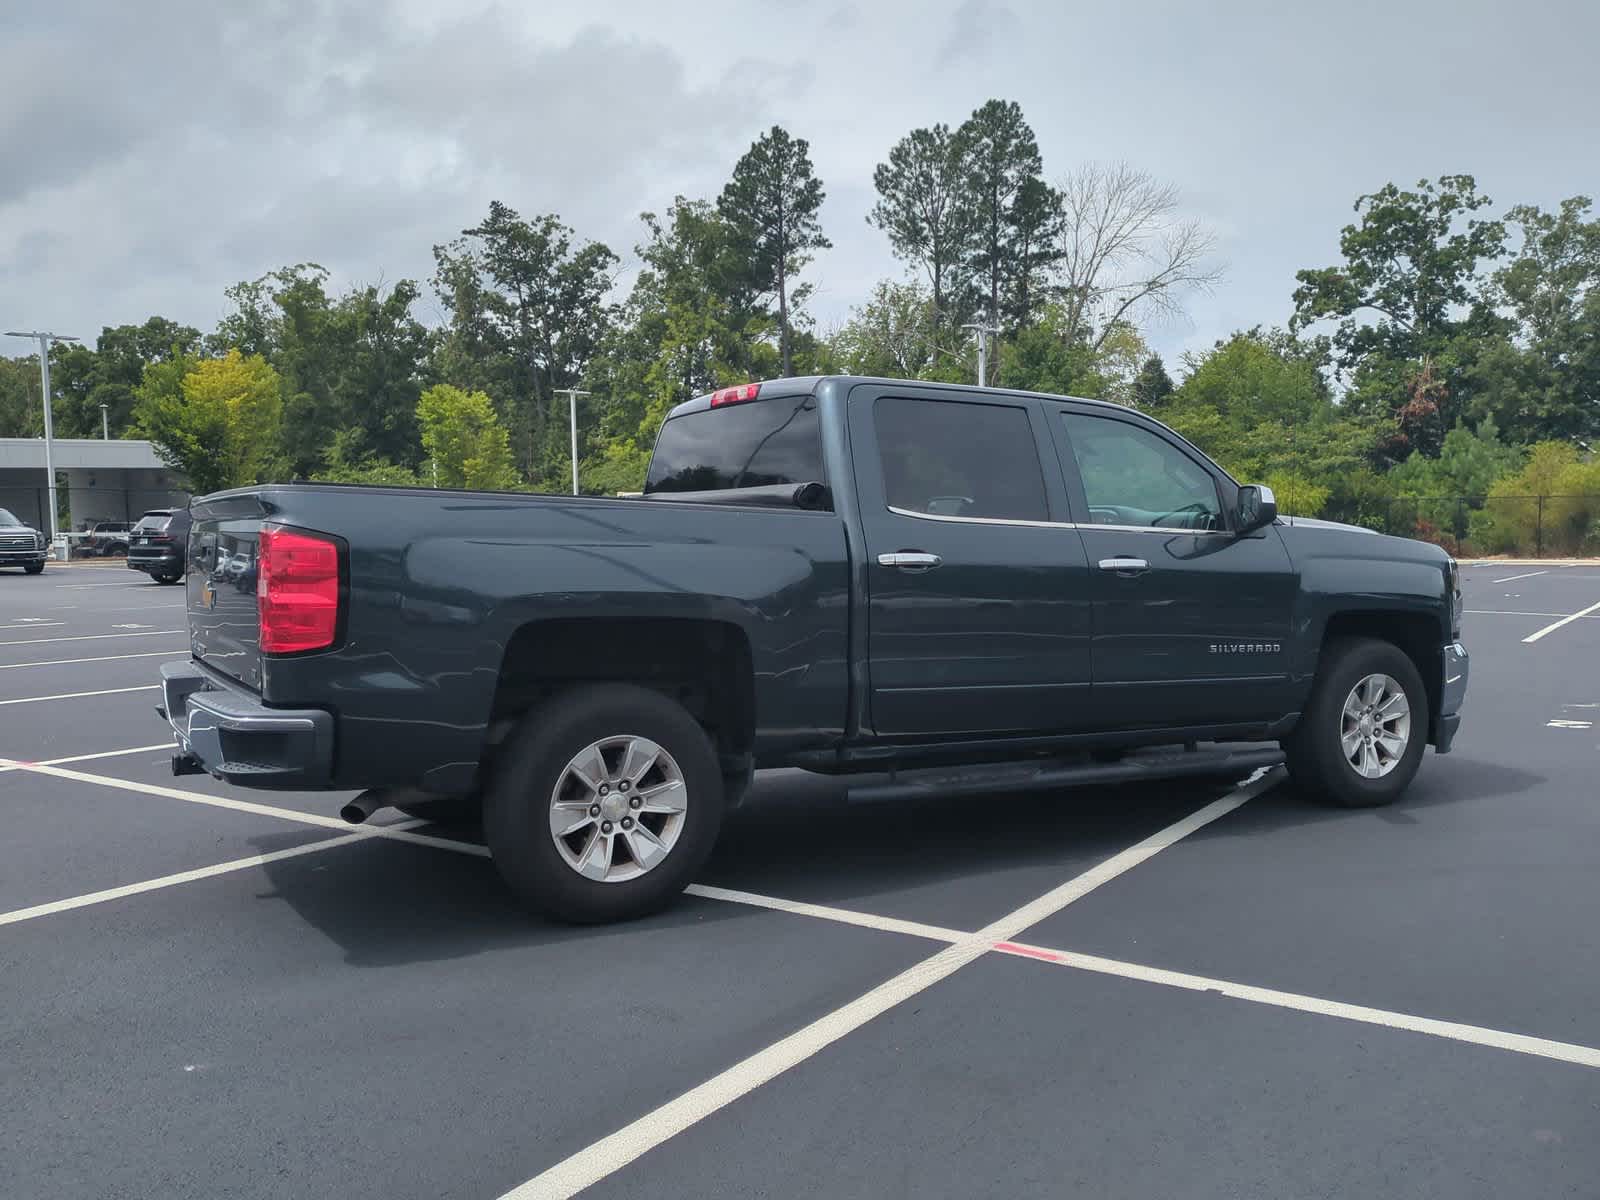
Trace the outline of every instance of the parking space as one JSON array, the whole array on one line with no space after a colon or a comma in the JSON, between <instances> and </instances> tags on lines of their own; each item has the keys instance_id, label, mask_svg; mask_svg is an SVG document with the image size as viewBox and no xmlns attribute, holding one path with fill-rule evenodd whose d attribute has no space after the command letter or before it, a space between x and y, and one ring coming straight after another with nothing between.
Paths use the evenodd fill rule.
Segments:
<instances>
[{"instance_id":1,"label":"parking space","mask_svg":"<svg viewBox=\"0 0 1600 1200\"><path fill-rule=\"evenodd\" d=\"M1392 809L1358 813L1315 807L1274 774L1241 789L1238 780L887 804L852 804L841 781L791 772L764 774L690 897L657 918L598 930L549 926L516 909L471 832L384 816L358 831L337 823L338 795L253 793L171 773L152 687L160 661L185 654L181 592L105 567L0 578L0 955L10 987L0 1014L4 1192L32 1197L335 1194L350 1196L774 1195L1584 1195L1600 1167L1592 1126L1600 1094L1600 935L1594 771L1600 764L1600 607L1600 568L1464 566L1472 682L1461 738Z\"/></svg>"}]
</instances>

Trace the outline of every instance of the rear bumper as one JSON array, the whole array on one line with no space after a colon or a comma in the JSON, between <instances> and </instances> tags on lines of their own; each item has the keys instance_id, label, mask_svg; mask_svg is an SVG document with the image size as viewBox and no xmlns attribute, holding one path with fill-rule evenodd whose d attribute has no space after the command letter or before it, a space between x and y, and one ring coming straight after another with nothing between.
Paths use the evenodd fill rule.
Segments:
<instances>
[{"instance_id":1,"label":"rear bumper","mask_svg":"<svg viewBox=\"0 0 1600 1200\"><path fill-rule=\"evenodd\" d=\"M1452 642L1443 648L1443 674L1440 709L1433 740L1437 753L1448 753L1459 726L1469 677L1469 654L1460 642Z\"/></svg>"},{"instance_id":2,"label":"rear bumper","mask_svg":"<svg viewBox=\"0 0 1600 1200\"><path fill-rule=\"evenodd\" d=\"M189 660L162 665L163 711L183 750L194 757L208 774L236 785L271 789L299 788L314 789L328 786L332 773L335 720L332 713L318 709L285 709L268 707L254 694Z\"/></svg>"},{"instance_id":3,"label":"rear bumper","mask_svg":"<svg viewBox=\"0 0 1600 1200\"><path fill-rule=\"evenodd\" d=\"M176 549L159 553L142 549L129 551L127 563L128 568L148 573L154 571L168 571L181 567L183 560L182 556Z\"/></svg>"}]
</instances>

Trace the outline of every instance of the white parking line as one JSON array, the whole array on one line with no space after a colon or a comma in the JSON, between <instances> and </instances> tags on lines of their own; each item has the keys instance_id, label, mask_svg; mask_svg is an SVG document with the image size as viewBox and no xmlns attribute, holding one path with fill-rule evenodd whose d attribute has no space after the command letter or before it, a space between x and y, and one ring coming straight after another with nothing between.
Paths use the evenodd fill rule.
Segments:
<instances>
[{"instance_id":1,"label":"white parking line","mask_svg":"<svg viewBox=\"0 0 1600 1200\"><path fill-rule=\"evenodd\" d=\"M0 768L10 768L65 779L273 818L316 827L348 831L352 827L343 819L130 780L87 773L47 764L0 758ZM401 824L358 827L368 836L376 836L486 857L490 854L483 845L429 835L410 833Z\"/></svg>"},{"instance_id":2,"label":"white parking line","mask_svg":"<svg viewBox=\"0 0 1600 1200\"><path fill-rule=\"evenodd\" d=\"M160 636L187 635L187 629L143 632L124 632L104 634L0 641L0 646L36 644L90 640Z\"/></svg>"},{"instance_id":3,"label":"white parking line","mask_svg":"<svg viewBox=\"0 0 1600 1200\"><path fill-rule=\"evenodd\" d=\"M91 663L153 657L175 658L181 652L173 650L142 652L120 655L87 657L83 658L0 664L0 670L86 663Z\"/></svg>"},{"instance_id":4,"label":"white parking line","mask_svg":"<svg viewBox=\"0 0 1600 1200\"><path fill-rule=\"evenodd\" d=\"M1518 580L1541 575L1547 574L1549 570L1541 570L1492 580L1491 583L1498 584Z\"/></svg>"},{"instance_id":5,"label":"white parking line","mask_svg":"<svg viewBox=\"0 0 1600 1200\"><path fill-rule=\"evenodd\" d=\"M1525 644L1537 642L1548 634L1553 632L1600 609L1600 601L1584 609L1564 617L1522 639Z\"/></svg>"},{"instance_id":6,"label":"white parking line","mask_svg":"<svg viewBox=\"0 0 1600 1200\"><path fill-rule=\"evenodd\" d=\"M0 706L12 705L80 698L154 690L159 690L160 685L141 685L130 687L108 689L0 700Z\"/></svg>"},{"instance_id":7,"label":"white parking line","mask_svg":"<svg viewBox=\"0 0 1600 1200\"><path fill-rule=\"evenodd\" d=\"M1096 973L1195 991L1214 992L1235 999L1402 1030L1493 1048L1557 1060L1591 1068L1600 1068L1600 1049L1464 1024L1374 1008L1080 954L1015 943L1003 943L993 947L998 951Z\"/></svg>"},{"instance_id":8,"label":"white parking line","mask_svg":"<svg viewBox=\"0 0 1600 1200\"><path fill-rule=\"evenodd\" d=\"M17 629L34 629L65 625L68 622L60 621L38 620L29 620L6 624L0 624L0 630Z\"/></svg>"},{"instance_id":9,"label":"white parking line","mask_svg":"<svg viewBox=\"0 0 1600 1200\"><path fill-rule=\"evenodd\" d=\"M0 914L0 926L8 925L233 872L252 868L295 857L370 839L370 834L355 832L338 837L323 839L283 850L234 860L141 882L103 890Z\"/></svg>"},{"instance_id":10,"label":"white parking line","mask_svg":"<svg viewBox=\"0 0 1600 1200\"><path fill-rule=\"evenodd\" d=\"M41 761L37 766L55 766L158 751L175 749L175 741L150 745L76 755ZM0 773L27 769L17 765L0 765Z\"/></svg>"},{"instance_id":11,"label":"white parking line","mask_svg":"<svg viewBox=\"0 0 1600 1200\"><path fill-rule=\"evenodd\" d=\"M948 928L856 911L784 899L707 885L693 884L686 889L687 893L703 898L761 908L938 941L953 943L967 936L968 932Z\"/></svg>"},{"instance_id":12,"label":"white parking line","mask_svg":"<svg viewBox=\"0 0 1600 1200\"><path fill-rule=\"evenodd\" d=\"M619 1130L572 1155L509 1192L502 1200L540 1200L573 1196L879 1016L944 979L1012 937L1228 813L1279 781L1282 772L1275 772L1225 796L975 932L971 933L830 1013L747 1058Z\"/></svg>"}]
</instances>

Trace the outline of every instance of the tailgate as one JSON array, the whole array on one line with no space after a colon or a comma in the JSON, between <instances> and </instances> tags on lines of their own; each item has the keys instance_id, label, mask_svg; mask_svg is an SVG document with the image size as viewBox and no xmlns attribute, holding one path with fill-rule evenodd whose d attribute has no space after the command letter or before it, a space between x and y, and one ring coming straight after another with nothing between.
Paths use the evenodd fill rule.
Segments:
<instances>
[{"instance_id":1,"label":"tailgate","mask_svg":"<svg viewBox=\"0 0 1600 1200\"><path fill-rule=\"evenodd\" d=\"M195 658L258 692L261 688L261 660L256 589L258 540L266 512L257 496L235 494L215 500L196 502L191 508L193 520L188 549L189 558L186 593L191 648Z\"/></svg>"}]
</instances>

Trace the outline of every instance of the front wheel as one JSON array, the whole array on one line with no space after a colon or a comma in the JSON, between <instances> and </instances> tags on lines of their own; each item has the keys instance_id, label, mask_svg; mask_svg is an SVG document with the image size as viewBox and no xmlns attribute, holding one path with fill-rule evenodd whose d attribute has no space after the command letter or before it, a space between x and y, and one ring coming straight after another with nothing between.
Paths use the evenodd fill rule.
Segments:
<instances>
[{"instance_id":1,"label":"front wheel","mask_svg":"<svg viewBox=\"0 0 1600 1200\"><path fill-rule=\"evenodd\" d=\"M1426 745L1429 722L1428 698L1420 676L1409 655L1392 643L1366 637L1335 640L1326 649L1309 704L1293 734L1283 744L1291 777L1305 790L1344 807L1374 807L1390 803L1403 792L1417 772Z\"/></svg>"},{"instance_id":2,"label":"front wheel","mask_svg":"<svg viewBox=\"0 0 1600 1200\"><path fill-rule=\"evenodd\" d=\"M579 688L562 694L524 718L507 743L484 803L484 829L494 862L509 886L537 911L577 924L616 921L644 915L670 903L692 880L712 852L726 805L718 757L706 732L682 706L662 694L632 685L611 684Z\"/></svg>"},{"instance_id":3,"label":"front wheel","mask_svg":"<svg viewBox=\"0 0 1600 1200\"><path fill-rule=\"evenodd\" d=\"M167 572L165 573L153 574L153 578L158 584L167 585L177 584L182 580L183 576L182 572Z\"/></svg>"},{"instance_id":4,"label":"front wheel","mask_svg":"<svg viewBox=\"0 0 1600 1200\"><path fill-rule=\"evenodd\" d=\"M24 569L25 573L29 575L39 575L45 570L45 563L34 563L32 564L25 564Z\"/></svg>"}]
</instances>

